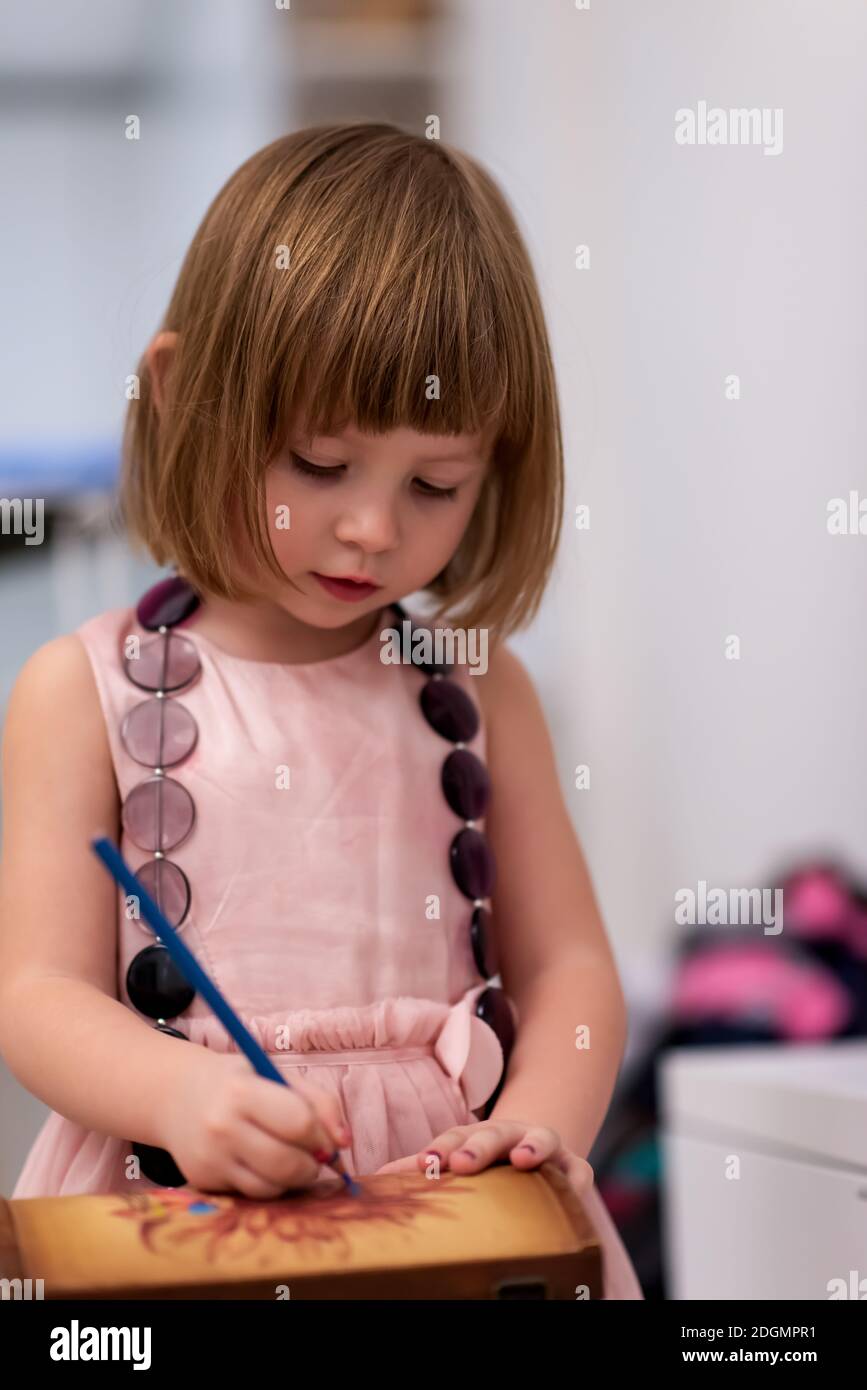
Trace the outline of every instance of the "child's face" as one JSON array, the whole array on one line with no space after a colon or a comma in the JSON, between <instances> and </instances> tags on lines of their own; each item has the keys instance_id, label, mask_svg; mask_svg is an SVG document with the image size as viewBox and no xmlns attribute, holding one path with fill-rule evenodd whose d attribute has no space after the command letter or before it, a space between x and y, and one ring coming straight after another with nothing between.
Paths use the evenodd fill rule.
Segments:
<instances>
[{"instance_id":1,"label":"child's face","mask_svg":"<svg viewBox=\"0 0 867 1390\"><path fill-rule=\"evenodd\" d=\"M454 554L469 522L490 465L490 440L486 434L432 437L403 427L383 436L365 435L350 425L338 435L308 438L301 431L291 432L282 451L274 457L266 476L267 515L273 549L287 580L284 586L267 574L260 579L266 596L300 619L321 626L339 626L424 587L436 577ZM315 578L316 573L330 577L367 578L383 587L351 602L334 596Z\"/></svg>"}]
</instances>

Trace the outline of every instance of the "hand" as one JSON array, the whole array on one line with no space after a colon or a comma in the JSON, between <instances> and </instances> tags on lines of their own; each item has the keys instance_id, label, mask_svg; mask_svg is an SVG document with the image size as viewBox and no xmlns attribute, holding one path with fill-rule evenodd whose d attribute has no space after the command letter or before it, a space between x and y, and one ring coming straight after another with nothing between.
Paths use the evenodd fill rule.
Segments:
<instances>
[{"instance_id":1,"label":"hand","mask_svg":"<svg viewBox=\"0 0 867 1390\"><path fill-rule=\"evenodd\" d=\"M256 1074L245 1057L236 1053L219 1054L191 1044L166 1099L162 1141L191 1185L207 1191L234 1191L255 1199L270 1199L292 1189L310 1187L320 1176L320 1160L315 1157L316 1151L331 1151L349 1142L340 1129L346 1124L337 1098L304 1079L293 1080L289 1088Z\"/></svg>"},{"instance_id":2,"label":"hand","mask_svg":"<svg viewBox=\"0 0 867 1390\"><path fill-rule=\"evenodd\" d=\"M447 1129L417 1153L386 1164L377 1172L423 1171L429 1166L431 1154L438 1153L442 1167L457 1173L474 1173L498 1162L507 1161L517 1168L532 1169L547 1161L555 1162L579 1193L590 1188L593 1182L593 1170L585 1160L563 1146L555 1130L508 1119L492 1119Z\"/></svg>"}]
</instances>

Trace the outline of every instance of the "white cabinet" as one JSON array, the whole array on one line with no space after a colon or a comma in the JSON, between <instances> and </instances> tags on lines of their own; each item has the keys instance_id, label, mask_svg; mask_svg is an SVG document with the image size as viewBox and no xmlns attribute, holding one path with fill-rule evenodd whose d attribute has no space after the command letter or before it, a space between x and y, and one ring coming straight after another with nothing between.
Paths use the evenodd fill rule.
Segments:
<instances>
[{"instance_id":1,"label":"white cabinet","mask_svg":"<svg viewBox=\"0 0 867 1390\"><path fill-rule=\"evenodd\" d=\"M861 1039L820 1045L678 1049L660 1062L662 1193L665 1252L670 1297L679 1300L827 1300L834 1296L867 1299L867 1041Z\"/></svg>"}]
</instances>

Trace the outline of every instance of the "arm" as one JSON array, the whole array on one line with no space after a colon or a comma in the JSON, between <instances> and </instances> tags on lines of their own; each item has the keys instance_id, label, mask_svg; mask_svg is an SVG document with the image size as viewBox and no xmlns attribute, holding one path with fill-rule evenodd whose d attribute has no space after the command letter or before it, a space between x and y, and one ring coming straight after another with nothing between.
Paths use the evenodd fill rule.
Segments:
<instances>
[{"instance_id":1,"label":"arm","mask_svg":"<svg viewBox=\"0 0 867 1390\"><path fill-rule=\"evenodd\" d=\"M604 930L584 858L563 799L551 739L538 697L523 664L507 647L496 650L486 675L478 678L486 724L487 762L493 788L485 826L496 860L497 874L492 900L492 925L496 936L503 986L518 1008L519 1025L504 1087L489 1118L518 1120L556 1129L566 1147L586 1159L607 1111L626 1044L626 1010L614 959ZM576 1027L589 1028L589 1047L576 1049Z\"/></svg>"},{"instance_id":2,"label":"arm","mask_svg":"<svg viewBox=\"0 0 867 1390\"><path fill-rule=\"evenodd\" d=\"M70 634L40 647L21 670L8 703L3 736L3 843L0 864L0 1052L20 1082L53 1109L83 1126L112 1136L161 1145L167 1088L178 1068L178 1048L185 1047L186 1067L200 1053L203 1079L214 1060L205 1050L158 1033L115 997L117 889L89 846L90 838L100 832L118 839L119 799L103 717L89 659L79 639Z\"/></svg>"}]
</instances>

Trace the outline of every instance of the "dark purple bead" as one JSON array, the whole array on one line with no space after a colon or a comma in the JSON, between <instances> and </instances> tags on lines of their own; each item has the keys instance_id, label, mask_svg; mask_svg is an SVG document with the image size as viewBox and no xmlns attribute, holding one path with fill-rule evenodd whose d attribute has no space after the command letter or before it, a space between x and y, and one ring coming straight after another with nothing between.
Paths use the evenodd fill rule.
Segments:
<instances>
[{"instance_id":1,"label":"dark purple bead","mask_svg":"<svg viewBox=\"0 0 867 1390\"><path fill-rule=\"evenodd\" d=\"M491 1027L497 1036L503 1050L504 1064L508 1063L515 1039L515 1029L513 1013L504 991L498 987L490 986L478 996L475 1009L476 1015Z\"/></svg>"},{"instance_id":2,"label":"dark purple bead","mask_svg":"<svg viewBox=\"0 0 867 1390\"><path fill-rule=\"evenodd\" d=\"M450 858L453 877L461 892L470 899L480 899L489 897L493 887L495 870L493 854L483 833L473 828L464 828L453 839L450 849Z\"/></svg>"},{"instance_id":3,"label":"dark purple bead","mask_svg":"<svg viewBox=\"0 0 867 1390\"><path fill-rule=\"evenodd\" d=\"M134 1142L131 1149L139 1160L142 1175L159 1186L176 1187L186 1185L187 1179L177 1166L169 1152L159 1147ZM154 1030L187 1041L186 1035L166 1024L157 1023Z\"/></svg>"},{"instance_id":4,"label":"dark purple bead","mask_svg":"<svg viewBox=\"0 0 867 1390\"><path fill-rule=\"evenodd\" d=\"M476 1003L476 1015L491 1026L496 1034L503 1050L504 1064L500 1079L494 1091L482 1108L480 1117L484 1120L489 1118L497 1103L506 1081L508 1063L515 1037L515 1027L511 1008L503 991L496 987L489 987L480 994Z\"/></svg>"},{"instance_id":5,"label":"dark purple bead","mask_svg":"<svg viewBox=\"0 0 867 1390\"><path fill-rule=\"evenodd\" d=\"M418 669L428 676L435 674L447 674L451 669L451 663L424 662L417 653L415 642L416 633L430 630L419 624L413 625L409 615L400 603L395 601L391 604L400 625L401 654L403 659L410 662ZM404 637L403 625L405 621L410 624L410 636L408 642Z\"/></svg>"},{"instance_id":6,"label":"dark purple bead","mask_svg":"<svg viewBox=\"0 0 867 1390\"><path fill-rule=\"evenodd\" d=\"M150 631L156 631L162 626L172 628L185 621L200 606L200 598L187 580L174 576L158 582L141 597L136 608L136 617L142 627Z\"/></svg>"},{"instance_id":7,"label":"dark purple bead","mask_svg":"<svg viewBox=\"0 0 867 1390\"><path fill-rule=\"evenodd\" d=\"M478 711L471 697L455 682L445 677L427 680L420 693L420 703L425 717L430 726L443 737L453 742L469 742L475 735L479 727Z\"/></svg>"},{"instance_id":8,"label":"dark purple bead","mask_svg":"<svg viewBox=\"0 0 867 1390\"><path fill-rule=\"evenodd\" d=\"M178 969L165 947L158 943L145 948L132 960L128 969L126 982L127 992L134 1007L146 1016L156 1019L175 1018L187 1008L195 996L195 991Z\"/></svg>"},{"instance_id":9,"label":"dark purple bead","mask_svg":"<svg viewBox=\"0 0 867 1390\"><path fill-rule=\"evenodd\" d=\"M158 1186L174 1188L186 1185L187 1179L177 1166L170 1153L164 1149L135 1142L132 1145L132 1152L138 1158L142 1175Z\"/></svg>"},{"instance_id":10,"label":"dark purple bead","mask_svg":"<svg viewBox=\"0 0 867 1390\"><path fill-rule=\"evenodd\" d=\"M495 941L491 928L491 915L484 907L478 906L473 911L469 932L474 961L479 974L485 979L490 978L498 973L498 966Z\"/></svg>"},{"instance_id":11,"label":"dark purple bead","mask_svg":"<svg viewBox=\"0 0 867 1390\"><path fill-rule=\"evenodd\" d=\"M448 662L425 661L417 655L414 659L414 665L428 676L438 675L448 675L452 668L452 664ZM430 629L417 626L413 630L413 638L415 642L415 634L420 632L425 633L430 633ZM433 653L436 649L434 635L431 633L430 649ZM424 650L420 642L417 650Z\"/></svg>"},{"instance_id":12,"label":"dark purple bead","mask_svg":"<svg viewBox=\"0 0 867 1390\"><path fill-rule=\"evenodd\" d=\"M490 790L490 780L486 767L476 755L467 749L455 749L446 758L442 766L441 782L446 801L452 810L465 820L477 820L483 816L487 806Z\"/></svg>"},{"instance_id":13,"label":"dark purple bead","mask_svg":"<svg viewBox=\"0 0 867 1390\"><path fill-rule=\"evenodd\" d=\"M442 663L438 664L434 662L427 663L417 659L413 664L427 676L440 675L446 675L453 669L451 665L447 663Z\"/></svg>"}]
</instances>

